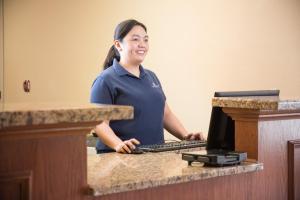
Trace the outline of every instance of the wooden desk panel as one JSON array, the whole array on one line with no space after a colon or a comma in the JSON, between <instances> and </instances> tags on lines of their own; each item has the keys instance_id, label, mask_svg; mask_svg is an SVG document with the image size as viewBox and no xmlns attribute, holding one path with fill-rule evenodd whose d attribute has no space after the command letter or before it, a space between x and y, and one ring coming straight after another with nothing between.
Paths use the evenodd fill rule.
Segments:
<instances>
[{"instance_id":1,"label":"wooden desk panel","mask_svg":"<svg viewBox=\"0 0 300 200\"><path fill-rule=\"evenodd\" d=\"M12 131L7 134L3 133L0 142L0 158L1 162L0 167L1 182L3 191L0 194L1 200L29 199L36 200L53 200L70 199L77 200L84 199L84 192L87 188L87 178L86 174L87 168L86 151L86 131L64 128L63 127L51 129L47 128L47 134L44 133L45 130L40 127L35 130L18 130L16 134ZM12 196L6 194L17 194ZM24 175L29 171L28 176Z\"/></svg>"},{"instance_id":2,"label":"wooden desk panel","mask_svg":"<svg viewBox=\"0 0 300 200\"><path fill-rule=\"evenodd\" d=\"M293 111L294 112L284 111L271 111L265 112L257 110L253 110L234 108L223 108L224 112L228 114L235 120L235 150L248 152L248 157L256 160L264 164L264 170L258 178L258 187L261 188L264 193L259 195L265 197L262 199L279 200L288 199L288 188L291 187L288 183L288 141L300 139L300 117L299 112Z\"/></svg>"},{"instance_id":3,"label":"wooden desk panel","mask_svg":"<svg viewBox=\"0 0 300 200\"><path fill-rule=\"evenodd\" d=\"M82 105L42 104L17 104L5 105L4 110L0 112L0 200L29 200L82 200L86 198L88 189L87 182L87 158L86 135L93 128L103 120L110 120L133 119L133 107L129 106L105 105L91 105L93 104Z\"/></svg>"}]
</instances>

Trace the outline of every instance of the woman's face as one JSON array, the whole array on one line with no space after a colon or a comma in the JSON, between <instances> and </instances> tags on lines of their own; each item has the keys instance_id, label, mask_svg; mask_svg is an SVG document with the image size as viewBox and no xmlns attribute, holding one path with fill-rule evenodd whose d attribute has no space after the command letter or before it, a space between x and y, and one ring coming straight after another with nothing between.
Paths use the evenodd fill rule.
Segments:
<instances>
[{"instance_id":1,"label":"woman's face","mask_svg":"<svg viewBox=\"0 0 300 200\"><path fill-rule=\"evenodd\" d=\"M132 28L130 32L123 38L122 42L118 41L115 41L115 45L117 48L119 52L121 57L121 61L128 63L135 64L141 64L145 57L147 53L149 47L148 42L148 36L146 32L142 27L137 25Z\"/></svg>"}]
</instances>

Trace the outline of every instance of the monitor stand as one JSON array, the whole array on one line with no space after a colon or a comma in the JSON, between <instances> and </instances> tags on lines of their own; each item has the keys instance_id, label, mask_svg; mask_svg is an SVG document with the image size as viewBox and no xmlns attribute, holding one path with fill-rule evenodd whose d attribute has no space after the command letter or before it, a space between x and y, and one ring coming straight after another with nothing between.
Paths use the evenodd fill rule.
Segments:
<instances>
[{"instance_id":1,"label":"monitor stand","mask_svg":"<svg viewBox=\"0 0 300 200\"><path fill-rule=\"evenodd\" d=\"M206 166L210 166L219 167L239 164L243 161L247 159L247 154L246 152L228 151L220 149L216 149L214 150L200 151L190 152L186 152L182 153L182 159L188 161L188 165L190 165L194 162L203 162L205 167Z\"/></svg>"}]
</instances>

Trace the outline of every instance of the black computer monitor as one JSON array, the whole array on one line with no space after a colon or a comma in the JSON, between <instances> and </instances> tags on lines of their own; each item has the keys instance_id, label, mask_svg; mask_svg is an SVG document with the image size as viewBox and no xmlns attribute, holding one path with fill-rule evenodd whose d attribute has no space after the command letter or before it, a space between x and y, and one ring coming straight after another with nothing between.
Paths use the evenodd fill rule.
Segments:
<instances>
[{"instance_id":1,"label":"black computer monitor","mask_svg":"<svg viewBox=\"0 0 300 200\"><path fill-rule=\"evenodd\" d=\"M234 121L228 115L223 112L221 107L213 107L211 115L209 128L207 141L207 145L206 149L209 150L219 149L226 150L235 150L234 129ZM255 91L242 91L220 92L215 92L214 97L232 97L267 96L279 96L279 90L257 90Z\"/></svg>"}]
</instances>

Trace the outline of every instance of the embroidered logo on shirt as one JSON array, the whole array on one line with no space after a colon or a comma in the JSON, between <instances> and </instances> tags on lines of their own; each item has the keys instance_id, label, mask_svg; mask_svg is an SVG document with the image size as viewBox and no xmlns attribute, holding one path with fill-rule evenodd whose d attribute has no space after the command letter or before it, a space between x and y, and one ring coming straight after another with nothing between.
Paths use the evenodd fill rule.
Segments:
<instances>
[{"instance_id":1,"label":"embroidered logo on shirt","mask_svg":"<svg viewBox=\"0 0 300 200\"><path fill-rule=\"evenodd\" d=\"M154 84L156 83L152 82L152 88L159 88L159 84Z\"/></svg>"}]
</instances>

